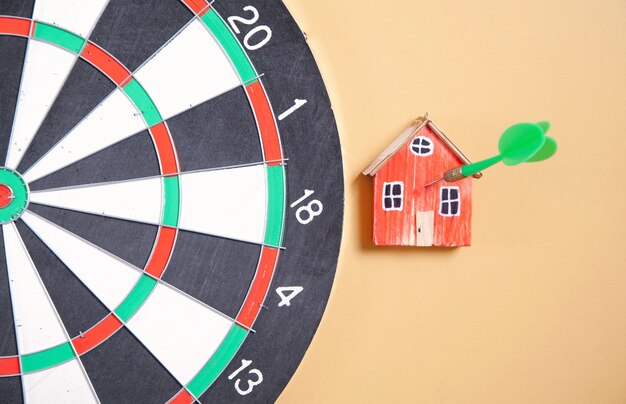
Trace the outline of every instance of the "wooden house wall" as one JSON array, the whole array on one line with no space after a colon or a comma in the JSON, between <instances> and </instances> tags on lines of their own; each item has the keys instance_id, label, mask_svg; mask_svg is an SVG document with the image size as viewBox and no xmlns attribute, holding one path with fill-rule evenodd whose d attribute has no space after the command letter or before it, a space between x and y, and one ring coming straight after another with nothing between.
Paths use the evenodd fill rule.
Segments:
<instances>
[{"instance_id":1,"label":"wooden house wall","mask_svg":"<svg viewBox=\"0 0 626 404\"><path fill-rule=\"evenodd\" d=\"M427 125L417 135L429 137L434 143L433 155L427 156L417 156L410 151L411 139L378 171L374 178L374 243L378 245L416 245L416 226L415 211L434 211L434 225L433 246L465 246L471 243L471 218L472 210L471 195L472 179L468 178L454 183L440 182L425 189L425 184L441 177L445 171L463 164L461 160L448 148ZM439 214L440 200L440 190L441 186L459 186L461 201L460 216L444 217ZM383 206L383 183L401 180L404 184L404 205L402 211L384 211Z\"/></svg>"}]
</instances>

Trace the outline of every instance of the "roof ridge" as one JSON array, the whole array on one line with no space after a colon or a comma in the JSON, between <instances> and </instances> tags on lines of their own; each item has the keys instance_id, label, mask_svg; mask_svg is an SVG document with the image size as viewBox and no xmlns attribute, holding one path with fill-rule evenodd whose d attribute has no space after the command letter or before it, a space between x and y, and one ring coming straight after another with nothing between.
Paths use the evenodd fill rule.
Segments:
<instances>
[{"instance_id":1,"label":"roof ridge","mask_svg":"<svg viewBox=\"0 0 626 404\"><path fill-rule=\"evenodd\" d=\"M426 126L428 126L453 153L465 164L470 164L470 161L452 141L446 137L444 133L428 118L428 113L425 113L424 115L413 120L412 124L407 128L368 165L362 172L365 175L373 176L405 145L407 141ZM474 178L479 178L483 176L480 172L473 175Z\"/></svg>"}]
</instances>

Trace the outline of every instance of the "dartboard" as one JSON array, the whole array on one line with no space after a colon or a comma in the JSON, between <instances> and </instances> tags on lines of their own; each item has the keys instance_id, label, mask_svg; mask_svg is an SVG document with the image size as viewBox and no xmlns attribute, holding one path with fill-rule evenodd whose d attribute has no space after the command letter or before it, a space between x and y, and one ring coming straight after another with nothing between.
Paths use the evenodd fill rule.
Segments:
<instances>
[{"instance_id":1,"label":"dartboard","mask_svg":"<svg viewBox=\"0 0 626 404\"><path fill-rule=\"evenodd\" d=\"M0 163L0 348L0 403L110 403L273 402L295 371L315 333L329 297L337 265L343 213L343 179L339 139L329 99L305 37L281 1L197 0L3 0L0 4Z\"/></svg>"}]
</instances>

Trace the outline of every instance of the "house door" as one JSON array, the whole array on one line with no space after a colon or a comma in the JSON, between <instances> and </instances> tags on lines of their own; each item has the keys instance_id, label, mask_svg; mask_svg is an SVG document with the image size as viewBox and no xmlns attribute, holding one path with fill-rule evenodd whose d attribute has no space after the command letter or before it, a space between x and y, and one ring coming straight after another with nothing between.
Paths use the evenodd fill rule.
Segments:
<instances>
[{"instance_id":1,"label":"house door","mask_svg":"<svg viewBox=\"0 0 626 404\"><path fill-rule=\"evenodd\" d=\"M416 246L433 246L434 215L434 211L416 211Z\"/></svg>"}]
</instances>

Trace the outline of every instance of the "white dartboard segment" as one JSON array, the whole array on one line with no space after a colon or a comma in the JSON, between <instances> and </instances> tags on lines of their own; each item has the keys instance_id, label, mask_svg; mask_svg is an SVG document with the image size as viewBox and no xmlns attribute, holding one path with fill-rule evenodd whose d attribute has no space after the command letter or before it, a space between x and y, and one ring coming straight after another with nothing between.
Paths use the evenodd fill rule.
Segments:
<instances>
[{"instance_id":1,"label":"white dartboard segment","mask_svg":"<svg viewBox=\"0 0 626 404\"><path fill-rule=\"evenodd\" d=\"M181 197L179 228L200 233L259 244L263 244L267 207L266 184L266 169L263 164L252 166L185 173L180 175ZM29 202L50 206L128 220L153 224L161 224L161 178L147 178L115 183L97 184L32 192Z\"/></svg>"},{"instance_id":2,"label":"white dartboard segment","mask_svg":"<svg viewBox=\"0 0 626 404\"><path fill-rule=\"evenodd\" d=\"M58 47L31 39L27 48L13 126L5 166L11 168L17 168L21 160L50 109L75 62L77 56Z\"/></svg>"},{"instance_id":3,"label":"white dartboard segment","mask_svg":"<svg viewBox=\"0 0 626 404\"><path fill-rule=\"evenodd\" d=\"M136 72L135 76L151 97L164 119L168 119L173 116L218 96L236 87L241 84L237 74L232 66L230 61L218 43L199 20L194 20Z\"/></svg>"},{"instance_id":4,"label":"white dartboard segment","mask_svg":"<svg viewBox=\"0 0 626 404\"><path fill-rule=\"evenodd\" d=\"M122 90L118 88L112 93L85 118L78 124L58 143L28 170L22 175L26 182L32 182L121 141L145 129L146 124L134 105Z\"/></svg>"},{"instance_id":5,"label":"white dartboard segment","mask_svg":"<svg viewBox=\"0 0 626 404\"><path fill-rule=\"evenodd\" d=\"M179 227L186 230L238 240L262 244L264 239L267 204L266 199L266 167L262 165L219 170L194 172L181 175L181 213Z\"/></svg>"},{"instance_id":6,"label":"white dartboard segment","mask_svg":"<svg viewBox=\"0 0 626 404\"><path fill-rule=\"evenodd\" d=\"M67 342L67 338L64 328L57 315L56 311L51 302L34 265L25 247L14 223L10 223L2 226L9 282L18 347L21 355L32 353Z\"/></svg>"},{"instance_id":7,"label":"white dartboard segment","mask_svg":"<svg viewBox=\"0 0 626 404\"><path fill-rule=\"evenodd\" d=\"M79 404L100 403L91 387L91 385L80 364L77 358L70 361L54 367L36 372L24 374L22 379L25 403L32 404L63 403L81 403Z\"/></svg>"},{"instance_id":8,"label":"white dartboard segment","mask_svg":"<svg viewBox=\"0 0 626 404\"><path fill-rule=\"evenodd\" d=\"M75 63L77 55L53 45L31 39L28 44L25 60L9 149L5 165L10 168L16 168L44 120ZM53 25L87 38L109 0L37 0L34 5L33 20Z\"/></svg>"},{"instance_id":9,"label":"white dartboard segment","mask_svg":"<svg viewBox=\"0 0 626 404\"><path fill-rule=\"evenodd\" d=\"M30 196L30 203L39 204L110 217L151 224L159 224L161 216L162 198L162 180L159 176L145 179L80 186L32 192Z\"/></svg>"},{"instance_id":10,"label":"white dartboard segment","mask_svg":"<svg viewBox=\"0 0 626 404\"><path fill-rule=\"evenodd\" d=\"M215 312L173 288L159 283L155 288L153 292L137 313L126 323L129 329L153 354L181 384L186 385L200 370L212 356L225 338L233 324L231 320Z\"/></svg>"},{"instance_id":11,"label":"white dartboard segment","mask_svg":"<svg viewBox=\"0 0 626 404\"><path fill-rule=\"evenodd\" d=\"M72 32L82 37L88 37L109 0L36 0L34 5L33 16L34 20L51 24Z\"/></svg>"},{"instance_id":12,"label":"white dartboard segment","mask_svg":"<svg viewBox=\"0 0 626 404\"><path fill-rule=\"evenodd\" d=\"M25 212L22 218L27 225L43 242L83 283L111 312L126 298L141 276L141 272L131 265L122 260L84 240L72 233L30 212Z\"/></svg>"}]
</instances>

